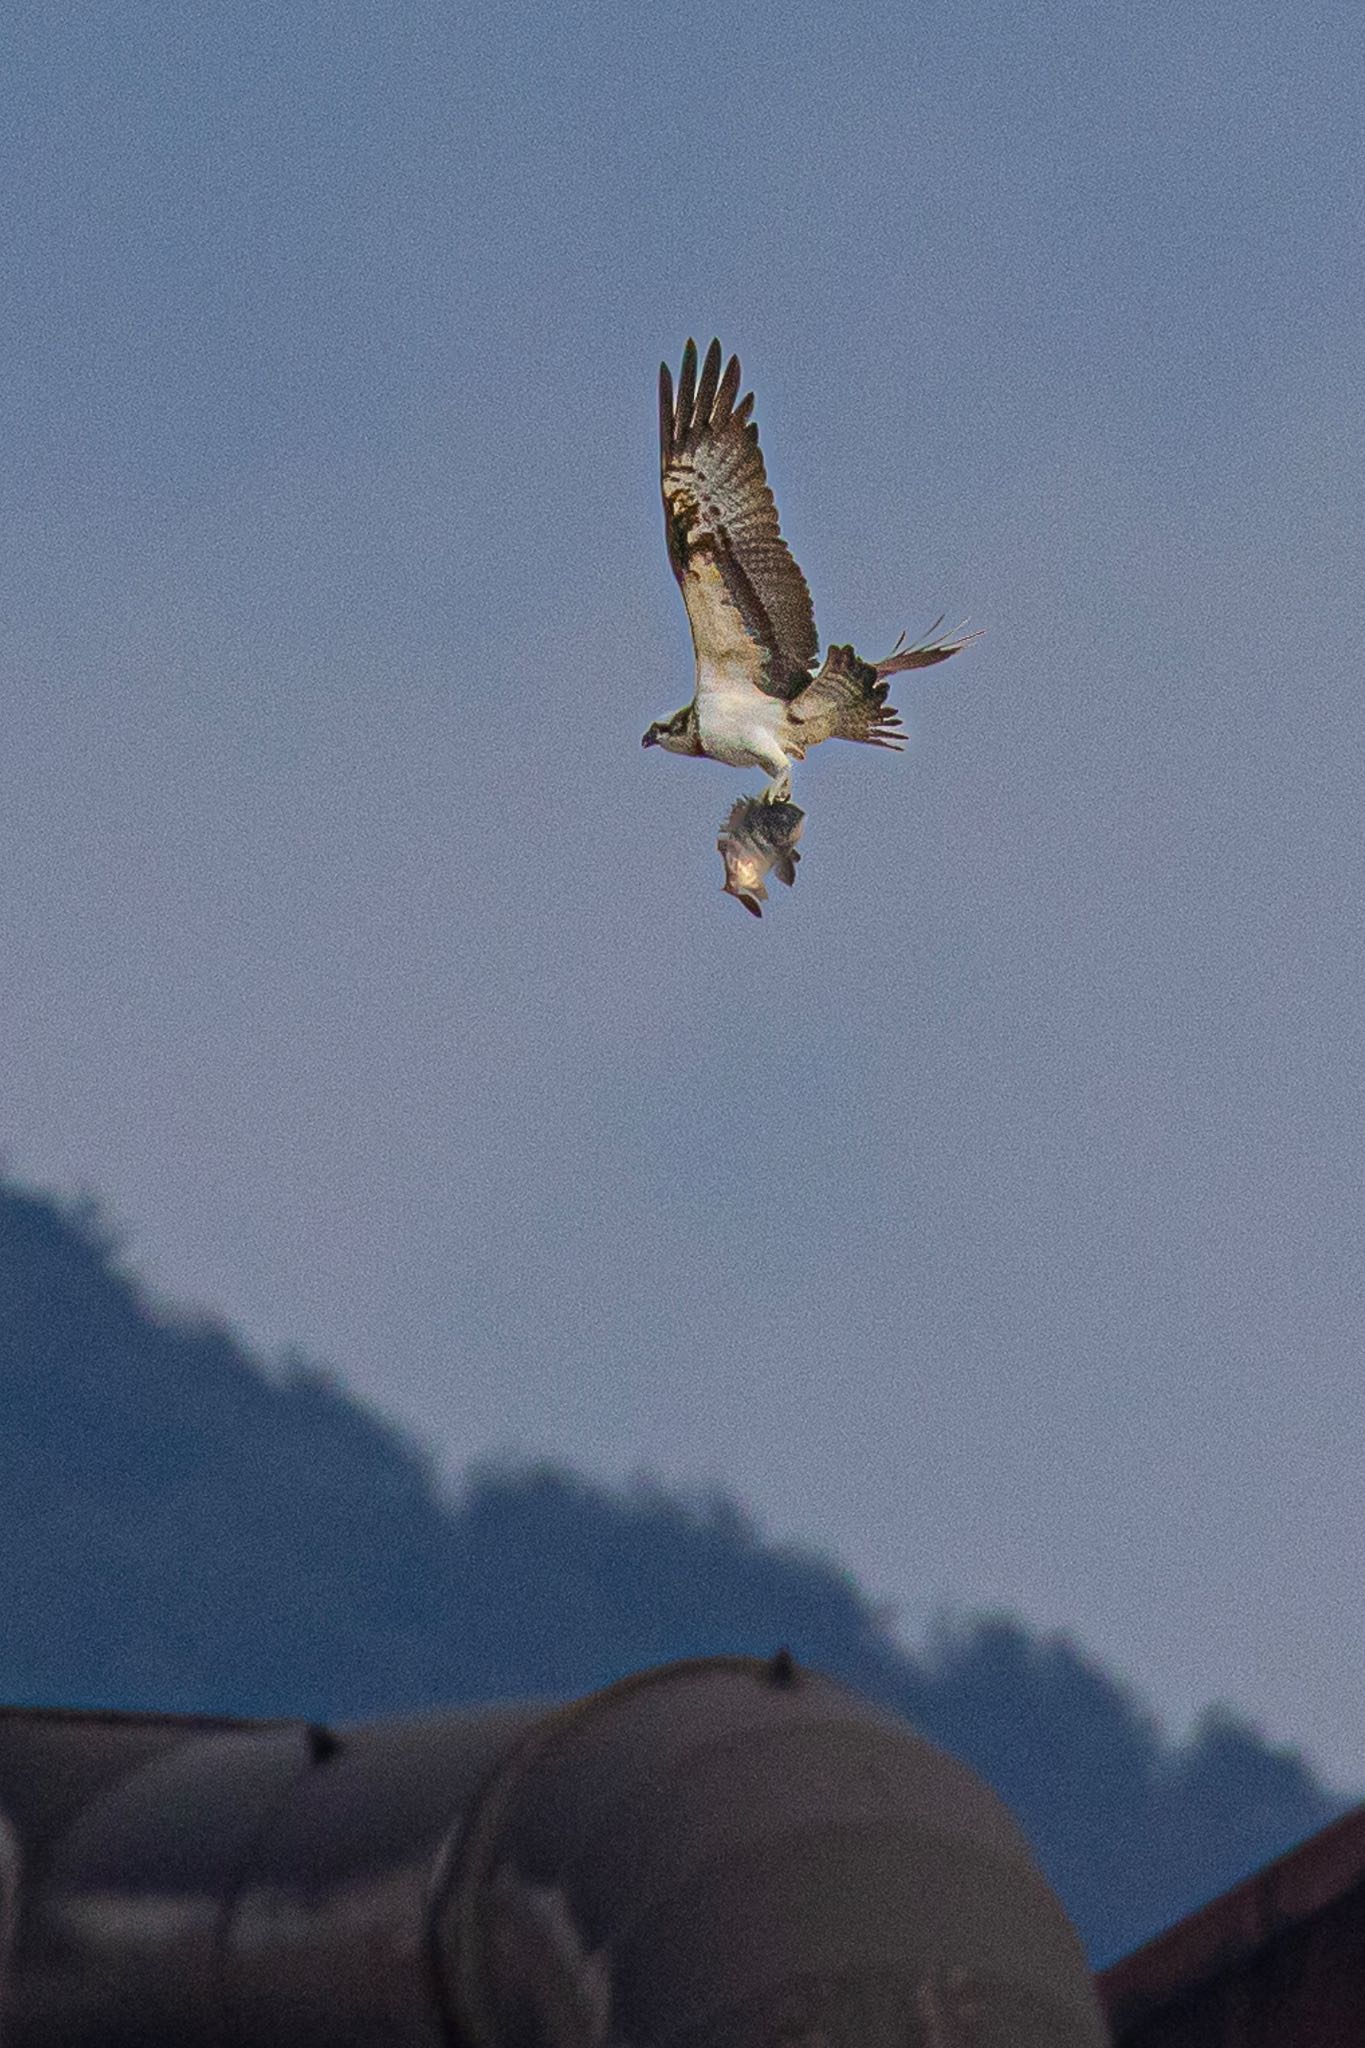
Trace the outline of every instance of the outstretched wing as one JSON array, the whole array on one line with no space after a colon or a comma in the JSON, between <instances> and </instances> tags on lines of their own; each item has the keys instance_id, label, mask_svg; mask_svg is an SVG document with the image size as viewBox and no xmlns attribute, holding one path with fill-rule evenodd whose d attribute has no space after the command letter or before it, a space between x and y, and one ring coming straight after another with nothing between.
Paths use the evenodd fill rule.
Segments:
<instances>
[{"instance_id":1,"label":"outstretched wing","mask_svg":"<svg viewBox=\"0 0 1365 2048\"><path fill-rule=\"evenodd\" d=\"M806 686L818 646L810 592L782 536L751 413L752 393L736 404L741 375L738 358L732 355L722 377L720 341L712 341L698 380L696 345L689 339L684 350L676 398L668 365L660 367L661 478L669 556L685 600L697 656L699 682L720 676L749 682L769 695L788 700Z\"/></svg>"},{"instance_id":2,"label":"outstretched wing","mask_svg":"<svg viewBox=\"0 0 1365 2048\"><path fill-rule=\"evenodd\" d=\"M790 704L790 717L808 748L832 736L883 747L904 748L905 736L898 712L887 701L890 676L909 670L930 666L954 656L979 636L958 630L940 641L929 637L907 648L902 634L890 656L874 664L859 659L851 645L829 647L821 670ZM942 623L941 618L930 630L931 636Z\"/></svg>"}]
</instances>

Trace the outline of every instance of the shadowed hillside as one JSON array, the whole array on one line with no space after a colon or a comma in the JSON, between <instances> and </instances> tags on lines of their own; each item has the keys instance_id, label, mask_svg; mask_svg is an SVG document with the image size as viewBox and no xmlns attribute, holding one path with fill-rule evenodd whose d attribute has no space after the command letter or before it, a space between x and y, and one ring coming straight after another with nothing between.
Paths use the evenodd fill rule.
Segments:
<instances>
[{"instance_id":1,"label":"shadowed hillside","mask_svg":"<svg viewBox=\"0 0 1365 2048\"><path fill-rule=\"evenodd\" d=\"M1220 1709L1184 1748L1171 1748L1135 1700L1064 1638L1042 1640L1008 1617L966 1618L914 1653L897 1644L850 1576L818 1557L771 1545L726 1497L690 1503L648 1486L607 1492L557 1468L479 1468L451 1501L418 1448L316 1371L298 1363L270 1370L224 1329L151 1306L123 1270L97 1216L0 1183L0 1699L340 1718L514 1694L574 1694L648 1662L720 1650L770 1651L779 1644L896 1707L982 1772L1015 1808L1098 1962L1112 1958L1342 1810L1303 1762Z\"/></svg>"}]
</instances>

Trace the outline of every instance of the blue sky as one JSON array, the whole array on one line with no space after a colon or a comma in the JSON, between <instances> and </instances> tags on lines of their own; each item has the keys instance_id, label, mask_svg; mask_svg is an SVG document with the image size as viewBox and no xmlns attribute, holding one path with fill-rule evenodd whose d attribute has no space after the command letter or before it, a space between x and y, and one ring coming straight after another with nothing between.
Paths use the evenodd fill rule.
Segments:
<instances>
[{"instance_id":1,"label":"blue sky","mask_svg":"<svg viewBox=\"0 0 1365 2048\"><path fill-rule=\"evenodd\" d=\"M1365 29L1355 8L889 6L716 8L117 4L14 7L3 34L4 468L1 474L0 1113L10 1169L46 1186L106 1195L150 1285L318 1356L462 1462L508 1448L735 1488L777 1534L833 1548L916 1633L938 1604L1005 1604L1076 1635L1142 1686L1174 1726L1226 1697L1350 1785L1365 1782L1365 1674L1352 1628L1362 1568L1361 512ZM639 749L640 732L690 693L687 627L663 554L653 438L657 360L715 332L742 355L784 520L825 635L877 654L944 611L988 628L969 655L897 689L915 739L904 759L828 747L797 778L808 818L800 883L759 926L722 897L714 834L743 777Z\"/></svg>"}]
</instances>

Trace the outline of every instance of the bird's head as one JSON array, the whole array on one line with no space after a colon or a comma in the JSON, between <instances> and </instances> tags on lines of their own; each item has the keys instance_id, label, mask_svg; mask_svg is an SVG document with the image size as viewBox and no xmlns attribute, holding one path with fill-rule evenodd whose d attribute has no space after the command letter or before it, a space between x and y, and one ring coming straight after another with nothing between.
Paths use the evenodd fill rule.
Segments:
<instances>
[{"instance_id":1,"label":"bird's head","mask_svg":"<svg viewBox=\"0 0 1365 2048\"><path fill-rule=\"evenodd\" d=\"M693 705L689 704L667 719L651 723L642 738L642 745L647 748L656 745L673 752L687 754L699 752Z\"/></svg>"}]
</instances>

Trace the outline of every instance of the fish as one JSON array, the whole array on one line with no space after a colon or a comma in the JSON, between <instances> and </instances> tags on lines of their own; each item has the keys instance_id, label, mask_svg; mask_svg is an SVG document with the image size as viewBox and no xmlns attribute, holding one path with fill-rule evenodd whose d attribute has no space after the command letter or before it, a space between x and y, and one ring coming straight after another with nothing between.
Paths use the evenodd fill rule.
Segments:
<instances>
[{"instance_id":1,"label":"fish","mask_svg":"<svg viewBox=\"0 0 1365 2048\"><path fill-rule=\"evenodd\" d=\"M772 872L787 886L793 885L800 854L795 850L806 820L804 811L791 802L768 801L757 795L736 800L716 842L725 865L724 893L735 897L753 916L762 917L761 905L768 900L766 878Z\"/></svg>"}]
</instances>

